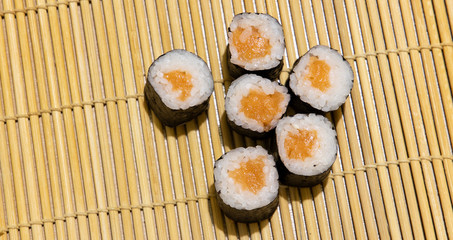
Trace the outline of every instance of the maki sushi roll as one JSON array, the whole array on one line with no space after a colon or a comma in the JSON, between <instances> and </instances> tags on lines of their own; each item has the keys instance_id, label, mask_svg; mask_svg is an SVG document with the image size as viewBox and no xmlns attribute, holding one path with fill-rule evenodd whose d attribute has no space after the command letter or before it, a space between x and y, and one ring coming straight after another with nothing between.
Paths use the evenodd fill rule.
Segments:
<instances>
[{"instance_id":1,"label":"maki sushi roll","mask_svg":"<svg viewBox=\"0 0 453 240\"><path fill-rule=\"evenodd\" d=\"M227 54L229 60L228 65L230 73L234 78L246 73L254 73L273 80L278 78L283 66L283 57L285 46L284 36L282 27L278 21L270 15L254 13L244 13L234 16L228 30L228 47Z\"/></svg>"},{"instance_id":2,"label":"maki sushi roll","mask_svg":"<svg viewBox=\"0 0 453 240\"><path fill-rule=\"evenodd\" d=\"M206 63L199 57L185 50L177 49L166 53L155 60L149 68L144 92L149 107L161 121L165 125L172 127L179 125L193 119L207 109L210 96L214 89L214 85L212 75Z\"/></svg>"},{"instance_id":3,"label":"maki sushi roll","mask_svg":"<svg viewBox=\"0 0 453 240\"><path fill-rule=\"evenodd\" d=\"M291 73L287 85L292 96L291 105L297 112L319 112L317 113L333 111L339 108L346 100L353 86L353 72L351 67L347 61L335 50L323 45L319 45L312 48L295 62Z\"/></svg>"},{"instance_id":4,"label":"maki sushi roll","mask_svg":"<svg viewBox=\"0 0 453 240\"><path fill-rule=\"evenodd\" d=\"M297 114L291 117L286 117L280 120L276 128L276 140L279 158L277 162L277 167L280 177L280 182L289 186L304 187L310 187L322 182L327 176L336 158L338 145L336 137L336 133L331 122L323 116L314 114Z\"/></svg>"},{"instance_id":5,"label":"maki sushi roll","mask_svg":"<svg viewBox=\"0 0 453 240\"><path fill-rule=\"evenodd\" d=\"M264 137L276 127L278 121L285 113L290 100L290 96L286 88L277 82L252 74L246 74L235 80L230 86L226 95L225 104L225 108L227 116L227 120L232 129L241 134L251 137L259 138Z\"/></svg>"},{"instance_id":6,"label":"maki sushi roll","mask_svg":"<svg viewBox=\"0 0 453 240\"><path fill-rule=\"evenodd\" d=\"M278 205L278 192L279 188L278 175L273 156L260 146L257 147L237 148L228 152L221 157L214 165L214 175L215 187L219 206L226 216L235 221L244 222L254 222L263 220L272 216Z\"/></svg>"}]
</instances>

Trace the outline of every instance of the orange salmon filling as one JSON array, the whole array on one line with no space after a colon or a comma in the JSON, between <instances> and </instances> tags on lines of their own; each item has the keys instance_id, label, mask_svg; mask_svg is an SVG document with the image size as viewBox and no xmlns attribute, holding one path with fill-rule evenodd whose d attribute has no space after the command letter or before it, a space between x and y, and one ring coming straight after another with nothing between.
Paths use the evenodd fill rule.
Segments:
<instances>
[{"instance_id":1,"label":"orange salmon filling","mask_svg":"<svg viewBox=\"0 0 453 240\"><path fill-rule=\"evenodd\" d=\"M187 72L175 70L164 74L164 78L168 80L172 86L172 90L175 91L180 91L181 93L178 99L182 101L186 100L190 95L190 93L193 87L191 74Z\"/></svg>"},{"instance_id":2,"label":"orange salmon filling","mask_svg":"<svg viewBox=\"0 0 453 240\"><path fill-rule=\"evenodd\" d=\"M245 28L238 27L232 34L233 45L235 46L238 52L238 56L239 60L246 61L250 61L258 58L262 58L270 54L272 48L269 42L269 40L261 36L257 28L253 27L244 29Z\"/></svg>"},{"instance_id":3,"label":"orange salmon filling","mask_svg":"<svg viewBox=\"0 0 453 240\"><path fill-rule=\"evenodd\" d=\"M284 97L283 93L275 92L269 95L260 90L253 89L249 91L249 94L241 99L241 106L240 111L243 112L246 117L257 121L262 124L262 125L267 131L272 121L277 114L281 111L279 106Z\"/></svg>"},{"instance_id":4,"label":"orange salmon filling","mask_svg":"<svg viewBox=\"0 0 453 240\"><path fill-rule=\"evenodd\" d=\"M311 56L308 64L309 72L304 78L310 81L312 86L320 90L320 91L325 92L331 85L329 79L330 66L323 60L319 60L319 58L315 56Z\"/></svg>"},{"instance_id":5,"label":"orange salmon filling","mask_svg":"<svg viewBox=\"0 0 453 240\"><path fill-rule=\"evenodd\" d=\"M233 179L237 183L240 185L242 190L250 191L255 194L262 189L265 185L265 175L263 170L264 166L263 157L259 157L255 159L251 159L246 162L240 163L240 167L232 171L228 172L229 177Z\"/></svg>"},{"instance_id":6,"label":"orange salmon filling","mask_svg":"<svg viewBox=\"0 0 453 240\"><path fill-rule=\"evenodd\" d=\"M291 131L285 139L284 144L287 155L287 157L291 159L295 159L303 161L308 157L312 157L312 152L314 149L317 142L317 131L313 130L298 130L298 133L292 133Z\"/></svg>"}]
</instances>

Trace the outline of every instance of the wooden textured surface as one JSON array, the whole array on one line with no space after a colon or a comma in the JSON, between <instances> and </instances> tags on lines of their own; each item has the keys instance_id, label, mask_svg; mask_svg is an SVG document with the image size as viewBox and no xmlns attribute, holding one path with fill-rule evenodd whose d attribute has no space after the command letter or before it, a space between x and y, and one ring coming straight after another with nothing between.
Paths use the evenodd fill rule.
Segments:
<instances>
[{"instance_id":1,"label":"wooden textured surface","mask_svg":"<svg viewBox=\"0 0 453 240\"><path fill-rule=\"evenodd\" d=\"M224 0L135 0L3 0L0 5L0 239L202 239L270 239L365 239L418 239L453 239L453 104L452 100L453 78L453 1L421 0L324 0L320 1ZM327 115L335 124L339 142L339 155L328 178L320 185L310 188L281 187L277 212L268 220L250 224L237 223L222 215L214 194L213 161L232 148L266 143L240 136L229 129L225 118L224 97L231 80L227 70L226 53L226 31L233 15L244 11L269 13L281 22L286 40L285 66L279 80L285 82L294 61L314 45L324 44L340 51L353 67L355 78L352 93L342 108ZM147 107L143 95L146 72L153 59L174 48L182 48L195 53L205 60L211 68L215 83L215 90L208 110L193 121L175 128L164 127Z\"/></svg>"}]
</instances>

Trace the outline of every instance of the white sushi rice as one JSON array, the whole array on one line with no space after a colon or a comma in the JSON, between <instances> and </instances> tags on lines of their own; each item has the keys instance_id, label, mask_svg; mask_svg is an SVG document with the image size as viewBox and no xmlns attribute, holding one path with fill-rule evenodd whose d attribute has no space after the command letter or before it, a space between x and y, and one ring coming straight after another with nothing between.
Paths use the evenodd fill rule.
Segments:
<instances>
[{"instance_id":1,"label":"white sushi rice","mask_svg":"<svg viewBox=\"0 0 453 240\"><path fill-rule=\"evenodd\" d=\"M294 93L299 96L301 100L324 112L336 110L343 104L350 92L353 84L353 73L350 65L338 52L326 46L319 45L310 49L301 59L293 69L293 72L290 76L290 86ZM324 61L330 66L329 79L331 86L324 92L312 86L310 80L305 80L305 75L309 72L309 68L307 66L310 60L310 56L315 56Z\"/></svg>"},{"instance_id":2,"label":"white sushi rice","mask_svg":"<svg viewBox=\"0 0 453 240\"><path fill-rule=\"evenodd\" d=\"M220 196L225 203L230 206L237 209L244 209L249 210L259 208L267 205L273 201L278 194L279 185L278 178L278 173L275 167L274 159L265 149L260 146L254 147L242 148L237 148L226 153L221 159L216 162L214 170L215 184L216 191L220 192ZM265 177L265 186L255 194L249 191L242 190L240 185L233 179L229 177L229 172L239 168L241 163L246 162L251 159L255 159L264 155L263 161L265 165L263 169Z\"/></svg>"},{"instance_id":3,"label":"white sushi rice","mask_svg":"<svg viewBox=\"0 0 453 240\"><path fill-rule=\"evenodd\" d=\"M254 74L245 74L233 81L228 90L225 101L225 108L228 118L237 125L250 130L261 132L266 131L265 127L259 122L254 119L247 118L244 113L240 111L242 98L248 95L251 89L260 89L265 93L270 95L276 92L282 93L284 95L284 99L280 102L279 107L281 111L280 113L276 115L270 124L269 129L274 129L279 120L285 112L290 99L287 88L274 81L264 78Z\"/></svg>"},{"instance_id":4,"label":"white sushi rice","mask_svg":"<svg viewBox=\"0 0 453 240\"><path fill-rule=\"evenodd\" d=\"M283 57L285 45L284 36L282 27L278 22L278 21L269 15L252 13L244 13L235 16L232 21L229 27L228 38L231 57L230 61L234 64L238 65L247 70L252 71L274 68L279 64ZM238 52L232 41L232 34L238 27L243 28L244 30L240 37L246 39L251 32L252 27L255 27L259 32L261 36L269 40L270 45L272 46L271 50L271 54L259 59L255 59L251 62L242 61L238 57Z\"/></svg>"},{"instance_id":5,"label":"white sushi rice","mask_svg":"<svg viewBox=\"0 0 453 240\"><path fill-rule=\"evenodd\" d=\"M184 50L178 49L166 53L157 59L150 67L148 75L148 80L162 100L165 105L170 108L176 110L184 110L202 103L207 100L212 93L214 89L213 79L210 70L205 62L200 58L194 54ZM190 73L193 86L189 97L182 102L179 98L181 91L172 91L172 84L163 75L176 70Z\"/></svg>"},{"instance_id":6,"label":"white sushi rice","mask_svg":"<svg viewBox=\"0 0 453 240\"><path fill-rule=\"evenodd\" d=\"M330 121L326 118L324 116L312 114L297 114L291 117L285 117L277 124L276 131L278 152L283 163L289 171L295 174L306 176L313 176L324 172L330 168L336 159L338 145L336 137L336 133ZM303 160L289 158L285 148L285 140L289 133L299 132L297 130L315 130L317 133L317 141L312 152L312 156L308 157Z\"/></svg>"}]
</instances>

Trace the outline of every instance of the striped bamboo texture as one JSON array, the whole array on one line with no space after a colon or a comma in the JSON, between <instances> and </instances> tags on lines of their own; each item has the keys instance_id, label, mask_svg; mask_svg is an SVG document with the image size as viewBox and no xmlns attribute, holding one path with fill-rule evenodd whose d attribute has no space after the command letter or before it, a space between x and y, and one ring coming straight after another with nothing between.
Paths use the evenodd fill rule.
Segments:
<instances>
[{"instance_id":1,"label":"striped bamboo texture","mask_svg":"<svg viewBox=\"0 0 453 240\"><path fill-rule=\"evenodd\" d=\"M453 111L452 95L453 83L453 1L397 0L303 0L206 1L188 0L1 0L0 9L0 239L226 239L283 239L378 239L453 239L453 165L452 161ZM286 40L285 67L280 79L285 82L293 62L315 44L323 44L339 50L352 65L355 76L354 87L350 97L342 108L327 116L335 122L340 149L330 176L320 185L310 188L281 187L279 197L280 205L273 217L258 223L246 224L236 223L222 215L214 195L213 176L213 161L232 148L264 143L234 134L225 123L224 96L231 80L226 67L226 31L233 15L244 11L269 13L282 23ZM174 48L183 48L197 54L207 62L215 80L215 92L211 98L209 109L195 120L175 128L164 127L146 106L143 91L147 69L155 58Z\"/></svg>"}]
</instances>

